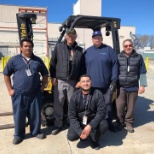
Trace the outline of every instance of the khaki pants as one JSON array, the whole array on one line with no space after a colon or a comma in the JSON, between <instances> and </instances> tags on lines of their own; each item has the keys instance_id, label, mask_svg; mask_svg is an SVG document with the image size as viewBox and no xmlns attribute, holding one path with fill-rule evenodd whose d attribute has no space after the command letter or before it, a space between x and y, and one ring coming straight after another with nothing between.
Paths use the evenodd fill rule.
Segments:
<instances>
[{"instance_id":1,"label":"khaki pants","mask_svg":"<svg viewBox=\"0 0 154 154\"><path fill-rule=\"evenodd\" d=\"M58 78L58 83L54 88L54 119L55 117L54 125L57 127L62 127L63 113L63 109L65 100L67 100L68 104L70 101L70 99L75 89L75 86L77 82L73 80L59 80Z\"/></svg>"},{"instance_id":2,"label":"khaki pants","mask_svg":"<svg viewBox=\"0 0 154 154\"><path fill-rule=\"evenodd\" d=\"M127 123L129 124L133 124L134 120L134 111L136 102L138 95L138 91L128 92L124 91L123 87L122 89L121 87L119 90L118 88L117 95L116 103L117 111L117 116L120 123L122 123L126 122L127 125Z\"/></svg>"}]
</instances>

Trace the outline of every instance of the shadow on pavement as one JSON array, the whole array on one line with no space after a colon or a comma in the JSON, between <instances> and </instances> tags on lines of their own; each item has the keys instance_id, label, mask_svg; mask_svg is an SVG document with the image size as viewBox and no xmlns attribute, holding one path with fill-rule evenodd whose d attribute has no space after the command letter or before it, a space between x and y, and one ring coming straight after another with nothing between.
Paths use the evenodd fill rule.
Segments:
<instances>
[{"instance_id":1,"label":"shadow on pavement","mask_svg":"<svg viewBox=\"0 0 154 154\"><path fill-rule=\"evenodd\" d=\"M118 146L123 144L123 141L122 141L125 137L127 134L127 132L124 128L124 130L116 132L117 133L113 133L109 131L106 131L101 137L99 141L100 147L101 148L108 146ZM79 139L79 142L77 143L77 147L81 149L91 146L91 142L89 138L88 139L84 141L80 141Z\"/></svg>"},{"instance_id":2,"label":"shadow on pavement","mask_svg":"<svg viewBox=\"0 0 154 154\"><path fill-rule=\"evenodd\" d=\"M119 131L115 133L109 131L105 132L106 133L102 135L99 144L100 142L100 147L102 148L106 146L118 146L123 144L123 140L126 136L127 134L127 130L123 129L122 131Z\"/></svg>"},{"instance_id":3,"label":"shadow on pavement","mask_svg":"<svg viewBox=\"0 0 154 154\"><path fill-rule=\"evenodd\" d=\"M47 137L47 135L51 135L51 127L45 127L41 129L41 132L45 134ZM28 139L32 138L34 137L30 134L32 133L26 133L25 136L25 140Z\"/></svg>"},{"instance_id":4,"label":"shadow on pavement","mask_svg":"<svg viewBox=\"0 0 154 154\"><path fill-rule=\"evenodd\" d=\"M51 132L54 126L54 124L53 124L49 126L47 126L41 129L42 132L46 135L51 135ZM64 130L68 129L69 126L68 125L65 121L63 124L63 126L60 131L64 131Z\"/></svg>"},{"instance_id":5,"label":"shadow on pavement","mask_svg":"<svg viewBox=\"0 0 154 154\"><path fill-rule=\"evenodd\" d=\"M142 126L143 125L147 123L154 122L154 111L149 111L150 107L150 104L153 103L153 100L147 99L148 98L138 96L138 97L135 110L135 118L134 127Z\"/></svg>"}]
</instances>

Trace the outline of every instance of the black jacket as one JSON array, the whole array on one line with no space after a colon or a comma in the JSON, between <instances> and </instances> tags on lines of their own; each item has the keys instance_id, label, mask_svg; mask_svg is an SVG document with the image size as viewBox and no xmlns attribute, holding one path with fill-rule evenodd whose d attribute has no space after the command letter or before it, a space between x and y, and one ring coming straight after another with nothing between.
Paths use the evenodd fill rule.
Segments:
<instances>
[{"instance_id":1,"label":"black jacket","mask_svg":"<svg viewBox=\"0 0 154 154\"><path fill-rule=\"evenodd\" d=\"M125 54L123 50L118 56L119 70L119 85L126 88L129 87L133 87L138 86L138 83L140 75L141 58L142 58L140 54L136 53L136 52L134 49L132 54L128 59Z\"/></svg>"},{"instance_id":2,"label":"black jacket","mask_svg":"<svg viewBox=\"0 0 154 154\"><path fill-rule=\"evenodd\" d=\"M99 90L95 90L91 89L90 96L90 98L87 109L87 113L86 115L88 118L88 124L93 128L91 129L95 129L102 120L105 119L106 114L106 110L105 103L103 95ZM83 102L83 98L82 91L80 88L79 90L75 91L71 98L68 109L68 114L70 122L70 127L72 127L76 133L80 136L83 128L82 127L82 119L85 112L85 106Z\"/></svg>"},{"instance_id":3,"label":"black jacket","mask_svg":"<svg viewBox=\"0 0 154 154\"><path fill-rule=\"evenodd\" d=\"M74 59L72 63L72 68L70 73L69 59L69 49L68 49L66 41L60 43L58 43L55 48L52 54L52 57L50 63L50 74L51 78L64 79L69 79L73 80L78 81L80 76L85 73L86 73L85 64L85 59L83 53L83 49L77 45L76 41L73 49L75 50Z\"/></svg>"}]
</instances>

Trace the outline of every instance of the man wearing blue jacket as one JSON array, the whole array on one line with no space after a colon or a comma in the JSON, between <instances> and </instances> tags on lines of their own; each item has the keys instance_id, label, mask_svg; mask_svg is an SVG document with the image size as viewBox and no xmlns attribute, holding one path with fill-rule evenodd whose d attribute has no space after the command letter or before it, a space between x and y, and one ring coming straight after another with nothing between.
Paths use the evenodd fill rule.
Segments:
<instances>
[{"instance_id":1,"label":"man wearing blue jacket","mask_svg":"<svg viewBox=\"0 0 154 154\"><path fill-rule=\"evenodd\" d=\"M86 64L87 74L91 76L92 83L92 87L95 89L99 89L104 95L106 105L107 109L107 118L106 116L109 126L109 130L115 132L116 130L112 123L112 106L111 101L113 90L115 89L118 75L118 68L116 52L109 46L102 43L103 39L102 37L102 33L99 31L94 31L92 35L92 39L93 45L87 49L86 48L85 54L85 58Z\"/></svg>"},{"instance_id":2,"label":"man wearing blue jacket","mask_svg":"<svg viewBox=\"0 0 154 154\"><path fill-rule=\"evenodd\" d=\"M18 144L22 142L25 136L25 129L26 117L28 117L30 128L31 135L36 137L40 139L44 139L45 135L41 132L41 118L42 98L42 94L47 83L48 75L48 71L45 65L42 60L38 57L34 55L33 50L34 45L32 41L26 38L21 41L21 47L20 45L21 53L11 58L6 65L3 73L4 75L4 79L8 92L11 97L12 100L13 112L15 127L15 132L13 142L13 144ZM40 78L42 75L42 82L41 84ZM13 82L11 79L12 74L13 76Z\"/></svg>"}]
</instances>

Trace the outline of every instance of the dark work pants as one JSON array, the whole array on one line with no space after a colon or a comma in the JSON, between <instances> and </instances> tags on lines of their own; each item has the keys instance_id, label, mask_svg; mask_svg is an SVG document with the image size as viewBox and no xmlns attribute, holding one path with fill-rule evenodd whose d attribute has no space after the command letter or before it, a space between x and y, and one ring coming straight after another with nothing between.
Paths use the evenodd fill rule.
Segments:
<instances>
[{"instance_id":1,"label":"dark work pants","mask_svg":"<svg viewBox=\"0 0 154 154\"><path fill-rule=\"evenodd\" d=\"M118 121L121 123L126 122L126 124L133 124L134 120L134 111L136 102L138 95L138 91L131 92L127 92L122 89L124 88L120 88L119 90L118 88L117 95L116 103L117 111Z\"/></svg>"},{"instance_id":2,"label":"dark work pants","mask_svg":"<svg viewBox=\"0 0 154 154\"><path fill-rule=\"evenodd\" d=\"M42 99L42 94L40 90L38 90L36 94L29 96L20 95L16 93L12 96L12 101L14 117L15 127L15 132L14 136L17 137L24 137L25 133L25 129L26 117L28 117L28 119L30 127L30 131L33 136L37 135L40 131L41 121L41 117Z\"/></svg>"},{"instance_id":3,"label":"dark work pants","mask_svg":"<svg viewBox=\"0 0 154 154\"><path fill-rule=\"evenodd\" d=\"M108 88L103 89L105 88L95 88L93 89L97 89L101 91L104 96L106 107L106 118L110 125L112 122L113 115L112 110L112 91L111 93L110 88L106 89Z\"/></svg>"},{"instance_id":4,"label":"dark work pants","mask_svg":"<svg viewBox=\"0 0 154 154\"><path fill-rule=\"evenodd\" d=\"M98 142L101 136L101 134L103 134L106 130L108 128L108 124L106 120L102 120L104 121L101 121L99 125L97 126L95 130L92 129L90 133L90 136L92 140L96 142L97 140ZM74 141L80 138L80 137L74 130L71 126L70 126L68 130L67 136L68 140L73 141Z\"/></svg>"}]
</instances>

